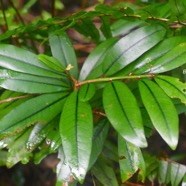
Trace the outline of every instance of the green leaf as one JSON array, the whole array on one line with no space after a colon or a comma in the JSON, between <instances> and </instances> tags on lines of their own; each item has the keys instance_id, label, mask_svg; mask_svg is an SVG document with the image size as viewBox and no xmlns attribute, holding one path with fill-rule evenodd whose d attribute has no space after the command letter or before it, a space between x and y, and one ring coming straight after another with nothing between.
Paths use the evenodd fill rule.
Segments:
<instances>
[{"instance_id":1,"label":"green leaf","mask_svg":"<svg viewBox=\"0 0 186 186\"><path fill-rule=\"evenodd\" d=\"M16 107L3 117L0 121L0 138L10 135L13 133L19 132L23 130L24 128L37 123L40 122L45 124L46 123L50 121L54 118L59 114L64 103L66 96L67 98L67 93L56 93L54 94L47 94L36 97L28 100L24 102Z\"/></svg>"},{"instance_id":2,"label":"green leaf","mask_svg":"<svg viewBox=\"0 0 186 186\"><path fill-rule=\"evenodd\" d=\"M52 78L48 77L32 75L18 72L13 71L5 69L0 69L0 87L10 90L19 92L28 93L44 93L63 92L61 91L67 92L70 88L68 84L66 82L59 79Z\"/></svg>"},{"instance_id":3,"label":"green leaf","mask_svg":"<svg viewBox=\"0 0 186 186\"><path fill-rule=\"evenodd\" d=\"M27 141L29 136L32 129L33 128L30 128L28 129L19 137L13 142L11 146L9 146L9 148L7 158L7 165L9 168L11 167L20 161L25 164L28 163L28 162L32 156L32 154L31 152L27 150L26 145L25 145Z\"/></svg>"},{"instance_id":4,"label":"green leaf","mask_svg":"<svg viewBox=\"0 0 186 186\"><path fill-rule=\"evenodd\" d=\"M110 25L111 23L110 22L110 18L107 16L102 16L101 18L100 16L102 23L102 24L100 28L100 30L101 30L103 34L106 39L113 37L112 36Z\"/></svg>"},{"instance_id":5,"label":"green leaf","mask_svg":"<svg viewBox=\"0 0 186 186\"><path fill-rule=\"evenodd\" d=\"M160 87L151 81L147 80L144 80L139 82L139 88L142 100L154 126L159 133L168 145L173 149L175 149L177 145L178 141L178 116L175 108L171 100L170 99L164 92Z\"/></svg>"},{"instance_id":6,"label":"green leaf","mask_svg":"<svg viewBox=\"0 0 186 186\"><path fill-rule=\"evenodd\" d=\"M157 73L161 73L172 70L182 65L186 64L185 60L186 54L186 43L182 43L178 45L161 57L153 61L153 65L151 69L144 72L146 72Z\"/></svg>"},{"instance_id":7,"label":"green leaf","mask_svg":"<svg viewBox=\"0 0 186 186\"><path fill-rule=\"evenodd\" d=\"M67 163L65 159L64 151L62 147L63 146L61 146L58 151L58 159L60 159L60 161L57 166L56 170L57 176L57 182L61 182L62 183L66 182L70 182L71 180L72 175L68 164ZM63 184L59 185L61 186Z\"/></svg>"},{"instance_id":8,"label":"green leaf","mask_svg":"<svg viewBox=\"0 0 186 186\"><path fill-rule=\"evenodd\" d=\"M99 45L94 49L86 59L80 72L80 75L79 80L83 80L87 79L96 78L102 75L102 65L104 57L107 53L108 50L116 43L117 39L118 38L110 38Z\"/></svg>"},{"instance_id":9,"label":"green leaf","mask_svg":"<svg viewBox=\"0 0 186 186\"><path fill-rule=\"evenodd\" d=\"M65 32L61 32L60 35L57 35L51 34L49 38L50 45L53 57L57 59L65 69L70 64L74 67L68 72L75 78L79 77L78 76L78 68L76 56L74 49L68 36Z\"/></svg>"},{"instance_id":10,"label":"green leaf","mask_svg":"<svg viewBox=\"0 0 186 186\"><path fill-rule=\"evenodd\" d=\"M111 25L111 28L112 34L114 37L117 36L123 36L129 34L131 31L136 29L144 24L144 22L142 21L137 20L131 21L121 19L117 21Z\"/></svg>"},{"instance_id":11,"label":"green leaf","mask_svg":"<svg viewBox=\"0 0 186 186\"><path fill-rule=\"evenodd\" d=\"M53 70L57 71L58 72L64 72L65 70L61 63L55 58L50 56L48 56L44 54L39 54L38 57L39 60L41 61L47 66Z\"/></svg>"},{"instance_id":12,"label":"green leaf","mask_svg":"<svg viewBox=\"0 0 186 186\"><path fill-rule=\"evenodd\" d=\"M170 2L171 7L171 11L172 15L178 18L179 17L185 14L186 8L185 4L184 4L183 0L169 0Z\"/></svg>"},{"instance_id":13,"label":"green leaf","mask_svg":"<svg viewBox=\"0 0 186 186\"><path fill-rule=\"evenodd\" d=\"M186 182L186 174L185 174L182 181L182 185L180 186L185 186Z\"/></svg>"},{"instance_id":14,"label":"green leaf","mask_svg":"<svg viewBox=\"0 0 186 186\"><path fill-rule=\"evenodd\" d=\"M11 45L1 44L0 47L0 67L6 68L11 70L28 74L40 76L55 78L61 78L65 76L56 72L55 72L48 68L37 59L37 55L34 54L30 52Z\"/></svg>"},{"instance_id":15,"label":"green leaf","mask_svg":"<svg viewBox=\"0 0 186 186\"><path fill-rule=\"evenodd\" d=\"M138 108L137 102L134 96L131 92L130 90L124 83L115 81L117 82L115 82L109 83L105 86L103 94L103 103L106 114L108 118L112 125L120 135L128 141L140 147L146 147L147 143L145 138L143 126L142 119L139 107Z\"/></svg>"},{"instance_id":16,"label":"green leaf","mask_svg":"<svg viewBox=\"0 0 186 186\"><path fill-rule=\"evenodd\" d=\"M89 104L85 102L81 102L79 98L78 100L78 96L79 92L76 90L70 95L65 103L61 116L60 123L60 132L62 141L62 145L64 150L65 158L70 168L73 175L78 181L82 183L87 172L88 171L89 161L91 153L92 144L93 128L93 120L91 108Z\"/></svg>"},{"instance_id":17,"label":"green leaf","mask_svg":"<svg viewBox=\"0 0 186 186\"><path fill-rule=\"evenodd\" d=\"M9 153L5 150L0 150L0 166L6 166L7 154Z\"/></svg>"},{"instance_id":18,"label":"green leaf","mask_svg":"<svg viewBox=\"0 0 186 186\"><path fill-rule=\"evenodd\" d=\"M102 158L99 158L95 165L92 167L91 171L94 176L105 186L107 185L112 186L118 186L118 184L115 173L112 167L111 167L106 164L106 160Z\"/></svg>"},{"instance_id":19,"label":"green leaf","mask_svg":"<svg viewBox=\"0 0 186 186\"><path fill-rule=\"evenodd\" d=\"M146 170L145 169L145 164L140 148L126 141L119 135L118 138L118 151L120 170L121 178L122 182L124 182L134 175L133 174L139 169L140 169L140 174L142 175L142 179L144 180L146 175L145 174Z\"/></svg>"},{"instance_id":20,"label":"green leaf","mask_svg":"<svg viewBox=\"0 0 186 186\"><path fill-rule=\"evenodd\" d=\"M85 84L81 86L79 92L79 99L82 101L89 101L94 95L96 91L95 85L93 84Z\"/></svg>"},{"instance_id":21,"label":"green leaf","mask_svg":"<svg viewBox=\"0 0 186 186\"><path fill-rule=\"evenodd\" d=\"M170 181L171 176L170 173L170 163L166 161L159 161L159 165L158 176L158 180L160 184L168 184Z\"/></svg>"},{"instance_id":22,"label":"green leaf","mask_svg":"<svg viewBox=\"0 0 186 186\"><path fill-rule=\"evenodd\" d=\"M169 52L171 52L172 49L179 44L186 41L186 37L182 36L177 36L175 37L167 38L148 51L139 58L125 68L119 72L118 71L117 76L123 75L127 75L132 72L134 74L141 74L145 72L151 72L151 68L153 67L156 60L157 59Z\"/></svg>"},{"instance_id":23,"label":"green leaf","mask_svg":"<svg viewBox=\"0 0 186 186\"><path fill-rule=\"evenodd\" d=\"M159 42L161 41L165 33L165 29L163 27L156 25L152 25L148 26L145 26L141 28L137 29L126 36L122 38L109 50L105 56L103 64L103 74L107 76L110 76L124 68L124 67L128 65L139 57Z\"/></svg>"},{"instance_id":24,"label":"green leaf","mask_svg":"<svg viewBox=\"0 0 186 186\"><path fill-rule=\"evenodd\" d=\"M184 83L180 82L178 78L176 78L168 76L157 76L155 79L155 80L158 84L165 92L168 96L172 98L176 98L180 99L182 103L186 104L186 83Z\"/></svg>"},{"instance_id":25,"label":"green leaf","mask_svg":"<svg viewBox=\"0 0 186 186\"><path fill-rule=\"evenodd\" d=\"M101 153L103 149L104 144L108 133L109 127L108 120L104 119L102 120L100 120L96 126L95 125L94 132L92 145L91 158L90 156L89 168L91 168L98 158Z\"/></svg>"},{"instance_id":26,"label":"green leaf","mask_svg":"<svg viewBox=\"0 0 186 186\"><path fill-rule=\"evenodd\" d=\"M95 25L96 24L93 24L92 20L88 18L84 18L80 20L79 20L77 24L75 24L75 29L82 34L86 36L90 36L97 44L99 42L100 38L99 32Z\"/></svg>"},{"instance_id":27,"label":"green leaf","mask_svg":"<svg viewBox=\"0 0 186 186\"><path fill-rule=\"evenodd\" d=\"M172 162L171 165L171 179L170 177L171 181L171 184L174 186L178 186L183 178L186 172L186 166L184 165L179 164Z\"/></svg>"}]
</instances>

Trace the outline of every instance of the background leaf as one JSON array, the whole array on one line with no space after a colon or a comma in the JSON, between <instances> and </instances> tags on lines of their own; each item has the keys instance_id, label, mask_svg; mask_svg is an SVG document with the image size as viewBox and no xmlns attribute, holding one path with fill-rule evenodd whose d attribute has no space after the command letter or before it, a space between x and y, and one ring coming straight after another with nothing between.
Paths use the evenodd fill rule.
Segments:
<instances>
[{"instance_id":1,"label":"background leaf","mask_svg":"<svg viewBox=\"0 0 186 186\"><path fill-rule=\"evenodd\" d=\"M99 158L99 159L96 163L91 170L92 174L104 185L114 186L118 186L118 184L114 170L113 171L112 167L108 166L103 158Z\"/></svg>"},{"instance_id":2,"label":"background leaf","mask_svg":"<svg viewBox=\"0 0 186 186\"><path fill-rule=\"evenodd\" d=\"M120 170L121 178L122 182L124 182L134 175L133 174L139 169L140 169L140 172L144 180L146 175L145 174L146 170L145 167L145 163L141 152L139 148L132 144L126 141L120 136L118 136L118 151Z\"/></svg>"}]
</instances>

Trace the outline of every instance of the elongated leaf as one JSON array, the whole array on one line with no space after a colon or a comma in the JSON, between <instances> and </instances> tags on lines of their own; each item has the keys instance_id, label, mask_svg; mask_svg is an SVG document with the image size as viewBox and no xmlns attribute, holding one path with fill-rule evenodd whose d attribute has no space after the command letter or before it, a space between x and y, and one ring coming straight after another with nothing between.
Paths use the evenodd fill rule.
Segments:
<instances>
[{"instance_id":1,"label":"elongated leaf","mask_svg":"<svg viewBox=\"0 0 186 186\"><path fill-rule=\"evenodd\" d=\"M67 97L67 93L57 93L53 94L48 94L39 96L31 99L21 104L16 107L3 117L0 121L0 138L11 134L17 132L22 131L24 128L34 124L38 122L46 123L53 119L54 117L60 113L66 97Z\"/></svg>"},{"instance_id":2,"label":"elongated leaf","mask_svg":"<svg viewBox=\"0 0 186 186\"><path fill-rule=\"evenodd\" d=\"M131 92L130 90L124 83L120 82L111 82L113 83L108 83L104 89L103 96L103 100L104 108L108 118L113 126L117 131L120 135L128 141L140 147L146 147L147 143L145 138L142 120L141 114L137 104L137 102L134 96Z\"/></svg>"},{"instance_id":3,"label":"elongated leaf","mask_svg":"<svg viewBox=\"0 0 186 186\"><path fill-rule=\"evenodd\" d=\"M74 49L72 45L70 40L65 32L61 32L61 34L59 35L55 35L51 34L49 38L50 45L53 56L54 57L62 64L62 66L66 68L70 63L73 67L69 72L74 78L77 78L78 74L78 68L77 61Z\"/></svg>"},{"instance_id":4,"label":"elongated leaf","mask_svg":"<svg viewBox=\"0 0 186 186\"><path fill-rule=\"evenodd\" d=\"M163 90L154 83L148 80L144 80L139 82L139 88L142 100L147 111L151 119L154 126L159 133L168 145L173 149L175 149L177 145L178 141L178 118L176 110L172 102L169 97L165 94Z\"/></svg>"},{"instance_id":5,"label":"elongated leaf","mask_svg":"<svg viewBox=\"0 0 186 186\"><path fill-rule=\"evenodd\" d=\"M102 73L102 67L103 59L107 52L113 45L118 40L115 38L110 38L99 45L92 51L85 61L82 68L80 72L80 75L79 80L83 80L87 78L88 79L99 77Z\"/></svg>"},{"instance_id":6,"label":"elongated leaf","mask_svg":"<svg viewBox=\"0 0 186 186\"><path fill-rule=\"evenodd\" d=\"M44 54L39 54L38 57L39 60L42 61L45 65L54 70L58 72L64 72L65 70L63 66L61 64L56 58L49 56L48 56Z\"/></svg>"},{"instance_id":7,"label":"elongated leaf","mask_svg":"<svg viewBox=\"0 0 186 186\"><path fill-rule=\"evenodd\" d=\"M93 141L92 146L92 150L89 164L89 168L91 168L94 163L95 163L103 149L103 146L104 144L108 133L109 127L108 121L104 119L105 120L102 120L98 123L94 129Z\"/></svg>"},{"instance_id":8,"label":"elongated leaf","mask_svg":"<svg viewBox=\"0 0 186 186\"><path fill-rule=\"evenodd\" d=\"M159 165L158 176L158 180L160 184L168 184L170 182L171 174L170 169L171 167L169 162L165 161L159 161Z\"/></svg>"},{"instance_id":9,"label":"elongated leaf","mask_svg":"<svg viewBox=\"0 0 186 186\"><path fill-rule=\"evenodd\" d=\"M118 186L118 184L114 170L111 168L113 167L111 167L106 164L106 160L102 158L99 158L98 160L91 170L92 174L104 185L107 186L105 185L114 186Z\"/></svg>"},{"instance_id":10,"label":"elongated leaf","mask_svg":"<svg viewBox=\"0 0 186 186\"><path fill-rule=\"evenodd\" d=\"M182 103L186 104L186 83L184 83L180 82L178 78L176 78L168 76L158 76L155 80L158 84L165 92L169 97L174 98L178 98L180 99Z\"/></svg>"},{"instance_id":11,"label":"elongated leaf","mask_svg":"<svg viewBox=\"0 0 186 186\"><path fill-rule=\"evenodd\" d=\"M104 59L103 68L103 74L107 76L109 76L119 71L129 64L135 60L155 45L160 41L161 41L165 33L165 29L163 27L155 25L155 26L149 25L151 26L145 26L134 31L129 34L118 41L108 52Z\"/></svg>"},{"instance_id":12,"label":"elongated leaf","mask_svg":"<svg viewBox=\"0 0 186 186\"><path fill-rule=\"evenodd\" d=\"M111 25L111 29L113 37L114 36L123 36L127 34L133 30L137 29L140 25L141 26L145 24L145 22L137 20L138 21L130 21L121 19L117 21Z\"/></svg>"},{"instance_id":13,"label":"elongated leaf","mask_svg":"<svg viewBox=\"0 0 186 186\"><path fill-rule=\"evenodd\" d=\"M60 132L62 141L62 145L64 150L65 158L70 168L73 175L78 181L83 182L85 176L88 169L89 162L91 151L92 146L93 126L93 121L91 108L89 104L85 102L81 102L78 98L78 91L74 91L68 98L64 106L60 121Z\"/></svg>"},{"instance_id":14,"label":"elongated leaf","mask_svg":"<svg viewBox=\"0 0 186 186\"><path fill-rule=\"evenodd\" d=\"M62 147L63 146L61 146L58 151L58 159L60 159L60 161L57 166L56 173L57 171L57 182L59 182L60 183L61 181L61 185L60 186L62 185L62 183L66 182L70 182L71 180L72 175L69 167L65 159L64 151Z\"/></svg>"},{"instance_id":15,"label":"elongated leaf","mask_svg":"<svg viewBox=\"0 0 186 186\"><path fill-rule=\"evenodd\" d=\"M11 45L1 44L0 47L0 67L6 68L12 70L19 72L21 72L34 75L49 77L60 78L64 76L63 74L58 74L60 73L55 72L48 68L37 59L37 55L34 54L30 52Z\"/></svg>"},{"instance_id":16,"label":"elongated leaf","mask_svg":"<svg viewBox=\"0 0 186 186\"><path fill-rule=\"evenodd\" d=\"M171 184L174 186L178 186L183 178L186 172L186 166L179 164L175 163L171 163Z\"/></svg>"},{"instance_id":17,"label":"elongated leaf","mask_svg":"<svg viewBox=\"0 0 186 186\"><path fill-rule=\"evenodd\" d=\"M153 62L153 65L150 70L145 71L145 72L149 72L149 71L153 73L162 73L168 71L169 71L178 67L182 65L186 64L185 60L186 54L186 42L184 43L182 43L175 47L171 50L161 57L157 59Z\"/></svg>"},{"instance_id":18,"label":"elongated leaf","mask_svg":"<svg viewBox=\"0 0 186 186\"><path fill-rule=\"evenodd\" d=\"M21 73L5 69L1 70L0 71L0 86L3 88L14 91L26 93L48 93L59 92L64 91L65 92L69 90L69 85L61 80L54 78L45 77L33 75L25 74L26 73Z\"/></svg>"},{"instance_id":19,"label":"elongated leaf","mask_svg":"<svg viewBox=\"0 0 186 186\"><path fill-rule=\"evenodd\" d=\"M28 163L28 162L32 156L32 154L31 152L27 150L25 145L27 140L28 140L28 138L32 129L33 128L30 128L26 130L20 137L15 140L9 148L8 154L7 157L7 165L9 168L11 167L20 161L23 163Z\"/></svg>"},{"instance_id":20,"label":"elongated leaf","mask_svg":"<svg viewBox=\"0 0 186 186\"><path fill-rule=\"evenodd\" d=\"M26 148L30 151L32 151L46 139L47 143L48 142L50 137L49 134L51 135L51 132L53 135L53 131L55 131L57 130L56 127L59 122L58 116L57 118L55 118L50 122L46 123L48 124L39 123L39 122L34 126L32 131L31 131L30 135L26 144ZM53 146L51 138L50 140L50 144L48 144L46 145L48 146L50 145L50 147Z\"/></svg>"},{"instance_id":21,"label":"elongated leaf","mask_svg":"<svg viewBox=\"0 0 186 186\"><path fill-rule=\"evenodd\" d=\"M118 71L117 76L123 75L127 75L130 73L137 74L141 74L145 72L150 72L152 67L154 66L154 64L155 60L166 54L167 52L171 52L172 49L179 44L186 41L186 37L182 36L175 36L177 37L172 37L164 40L148 51L143 55L125 68L119 72Z\"/></svg>"},{"instance_id":22,"label":"elongated leaf","mask_svg":"<svg viewBox=\"0 0 186 186\"><path fill-rule=\"evenodd\" d=\"M145 163L140 149L134 145L128 142L126 142L119 134L118 139L118 151L120 170L121 178L122 182L124 182L134 175L133 174L139 169L140 169L140 173L142 176L144 181L145 177L145 171L146 173L145 167Z\"/></svg>"}]
</instances>

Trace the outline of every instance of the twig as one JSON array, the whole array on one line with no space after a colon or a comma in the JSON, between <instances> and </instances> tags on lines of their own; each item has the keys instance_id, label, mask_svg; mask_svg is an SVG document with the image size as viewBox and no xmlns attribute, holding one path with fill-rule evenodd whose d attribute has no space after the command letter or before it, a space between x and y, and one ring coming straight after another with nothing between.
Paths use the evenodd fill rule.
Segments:
<instances>
[{"instance_id":1,"label":"twig","mask_svg":"<svg viewBox=\"0 0 186 186\"><path fill-rule=\"evenodd\" d=\"M12 7L15 11L22 24L25 25L24 21L19 12L18 9L17 9L12 1L13 0L9 0L9 2Z\"/></svg>"},{"instance_id":2,"label":"twig","mask_svg":"<svg viewBox=\"0 0 186 186\"><path fill-rule=\"evenodd\" d=\"M55 0L52 0L51 3L51 14L53 18L55 15Z\"/></svg>"},{"instance_id":3,"label":"twig","mask_svg":"<svg viewBox=\"0 0 186 186\"><path fill-rule=\"evenodd\" d=\"M15 100L22 99L32 96L34 95L22 95L24 96L19 96L6 99L0 101L0 104L13 101Z\"/></svg>"},{"instance_id":4,"label":"twig","mask_svg":"<svg viewBox=\"0 0 186 186\"><path fill-rule=\"evenodd\" d=\"M5 22L5 28L6 26L5 31L9 30L8 29L8 24L5 12L3 2L4 1L0 0L1 6L2 8L3 18Z\"/></svg>"},{"instance_id":5,"label":"twig","mask_svg":"<svg viewBox=\"0 0 186 186\"><path fill-rule=\"evenodd\" d=\"M139 75L141 76L137 75L137 76L135 75L131 76L133 75L129 76L124 76L114 77L102 78L87 80L80 82L75 83L76 88L77 87L81 87L79 86L90 83L106 82L117 80L131 79L135 79L140 80L142 78L152 78L156 77L152 74L147 74L145 75Z\"/></svg>"}]
</instances>

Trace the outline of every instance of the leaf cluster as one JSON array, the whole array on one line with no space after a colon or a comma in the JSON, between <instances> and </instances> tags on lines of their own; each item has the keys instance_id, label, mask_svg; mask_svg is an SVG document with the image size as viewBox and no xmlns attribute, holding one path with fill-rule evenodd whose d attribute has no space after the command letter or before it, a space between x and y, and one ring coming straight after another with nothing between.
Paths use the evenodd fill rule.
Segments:
<instances>
[{"instance_id":1,"label":"leaf cluster","mask_svg":"<svg viewBox=\"0 0 186 186\"><path fill-rule=\"evenodd\" d=\"M179 185L180 182L185 183L186 178L185 174L186 170L185 166L168 160L159 160L155 157L146 154L144 150L148 150L148 139L154 132L158 133L171 149L175 150L178 144L179 136L179 114L186 112L186 86L184 74L185 70L186 38L182 33L185 26L183 20L184 14L182 10L178 11L183 3L174 4L173 0L168 4L159 4L139 9L106 6L102 4L96 6L94 11L87 12L83 11L65 18L55 18L45 21L41 21L13 30L8 31L0 36L0 40L4 40L12 36L31 32L37 27L36 35L43 30L47 31L48 43L50 50L47 54L35 54L29 51L9 44L0 44L0 84L1 90L0 103L0 153L1 159L0 164L10 167L19 162L27 163L32 159L36 164L49 154L58 153L59 162L56 169L57 177L57 185L83 183L87 174L92 173L99 185L111 185L116 186L120 183L130 182L137 174L137 181L144 182L148 180L152 182L156 179L161 184ZM72 28L86 37L90 37L96 45L93 51L89 54L80 68L77 59L77 54L66 31L68 28ZM147 11L154 10L157 6L161 7L155 17ZM170 23L182 25L176 31L170 28ZM97 16L101 22L99 29L93 21ZM167 14L161 14L166 8ZM171 15L167 11L171 9ZM119 173L115 171L116 166ZM143 15L144 11L148 15Z\"/></svg>"}]
</instances>

